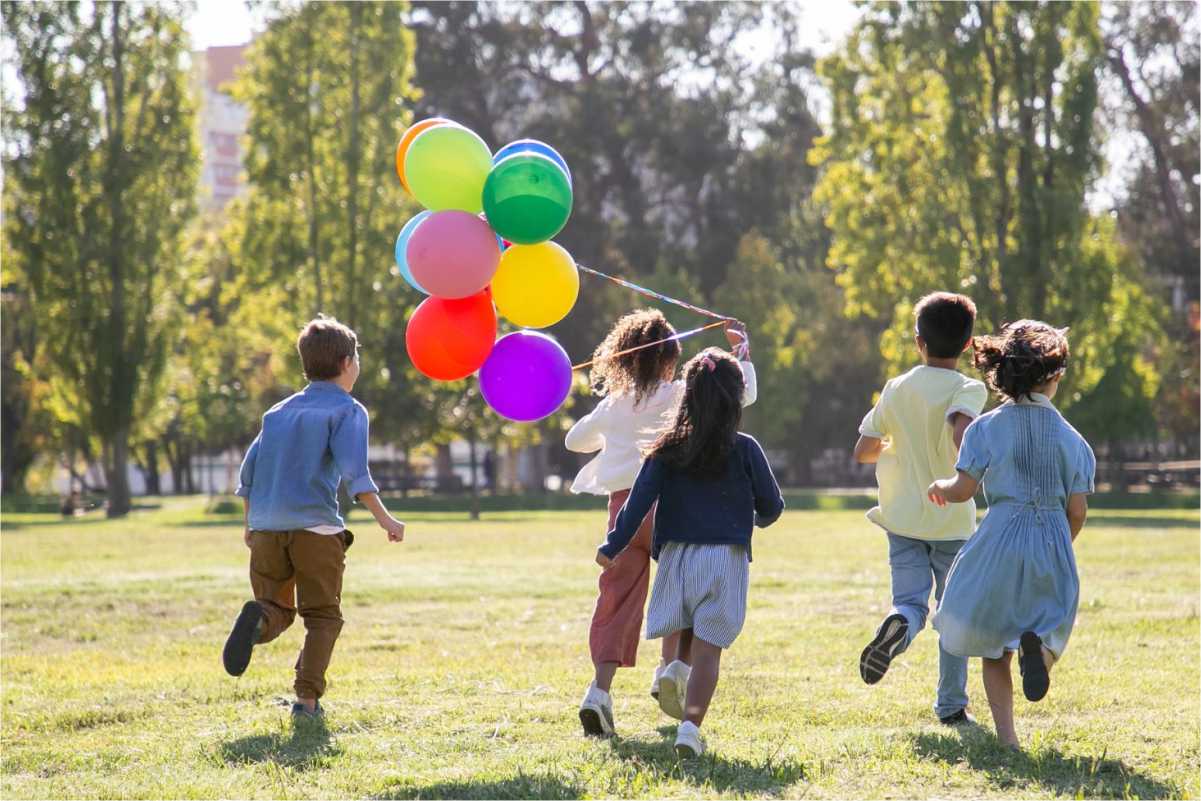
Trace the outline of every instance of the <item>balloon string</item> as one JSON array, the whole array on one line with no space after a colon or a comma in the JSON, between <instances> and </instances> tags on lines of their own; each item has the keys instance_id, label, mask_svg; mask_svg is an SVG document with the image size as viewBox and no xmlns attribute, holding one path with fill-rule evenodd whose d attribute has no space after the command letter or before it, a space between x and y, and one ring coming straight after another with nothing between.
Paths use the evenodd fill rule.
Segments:
<instances>
[{"instance_id":1,"label":"balloon string","mask_svg":"<svg viewBox=\"0 0 1201 801\"><path fill-rule=\"evenodd\" d=\"M649 297L679 306L702 315L723 320L735 319L725 315L723 315L665 295L623 279L610 275L577 263L577 267L583 271L606 279L617 284Z\"/></svg>"},{"instance_id":2,"label":"balloon string","mask_svg":"<svg viewBox=\"0 0 1201 801\"><path fill-rule=\"evenodd\" d=\"M607 354L580 364L572 365L572 370L582 370L597 362L617 358L642 349L651 347L675 340L680 340L688 337L719 326L725 325L727 317L715 322L656 341L625 349L611 354Z\"/></svg>"}]
</instances>

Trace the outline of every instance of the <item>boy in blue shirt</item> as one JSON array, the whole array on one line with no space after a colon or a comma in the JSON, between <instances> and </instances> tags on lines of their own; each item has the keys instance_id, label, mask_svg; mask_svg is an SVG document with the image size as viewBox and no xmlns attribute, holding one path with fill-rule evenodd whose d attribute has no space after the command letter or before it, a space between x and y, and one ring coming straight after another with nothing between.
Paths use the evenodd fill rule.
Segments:
<instances>
[{"instance_id":1,"label":"boy in blue shirt","mask_svg":"<svg viewBox=\"0 0 1201 801\"><path fill-rule=\"evenodd\" d=\"M298 609L307 633L296 664L294 719L321 716L319 700L326 688L325 673L342 624L340 601L346 551L354 541L338 511L337 492L339 481L345 481L349 495L367 506L392 542L402 542L405 525L392 517L382 503L368 468L368 416L365 408L349 394L360 372L356 333L331 318L320 317L305 325L296 343L308 384L304 389L272 407L264 416L261 430L244 457L237 494L244 498L245 520L244 542L250 550L250 580L255 600L246 602L224 646L223 663L230 676L245 673L254 646L274 640L293 623Z\"/></svg>"}]
</instances>

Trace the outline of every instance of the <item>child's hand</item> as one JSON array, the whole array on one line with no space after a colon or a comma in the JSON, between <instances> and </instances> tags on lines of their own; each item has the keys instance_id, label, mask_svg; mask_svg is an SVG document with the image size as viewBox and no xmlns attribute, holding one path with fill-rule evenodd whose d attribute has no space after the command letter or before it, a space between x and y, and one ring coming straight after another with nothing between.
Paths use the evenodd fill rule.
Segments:
<instances>
[{"instance_id":1,"label":"child's hand","mask_svg":"<svg viewBox=\"0 0 1201 801\"><path fill-rule=\"evenodd\" d=\"M927 491L927 497L936 505L940 507L944 507L949 503L946 494L947 486L952 482L947 480L935 480L929 487Z\"/></svg>"},{"instance_id":2,"label":"child's hand","mask_svg":"<svg viewBox=\"0 0 1201 801\"><path fill-rule=\"evenodd\" d=\"M387 537L390 542L400 542L404 540L405 524L393 518L389 517L388 519L380 523L381 527L387 533Z\"/></svg>"},{"instance_id":3,"label":"child's hand","mask_svg":"<svg viewBox=\"0 0 1201 801\"><path fill-rule=\"evenodd\" d=\"M596 556L596 562L601 568L606 570L613 564L613 560L598 549Z\"/></svg>"},{"instance_id":4,"label":"child's hand","mask_svg":"<svg viewBox=\"0 0 1201 801\"><path fill-rule=\"evenodd\" d=\"M727 320L724 330L729 344L732 348L736 348L744 343L750 344L747 336L745 324L740 321L734 320Z\"/></svg>"}]
</instances>

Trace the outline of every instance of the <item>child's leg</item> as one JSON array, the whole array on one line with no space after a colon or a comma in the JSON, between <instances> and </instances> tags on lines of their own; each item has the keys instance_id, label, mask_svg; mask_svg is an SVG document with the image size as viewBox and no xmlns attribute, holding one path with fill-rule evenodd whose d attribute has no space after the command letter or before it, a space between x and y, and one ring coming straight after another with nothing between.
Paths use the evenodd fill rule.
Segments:
<instances>
[{"instance_id":1,"label":"child's leg","mask_svg":"<svg viewBox=\"0 0 1201 801\"><path fill-rule=\"evenodd\" d=\"M906 650L909 644L924 625L928 611L929 595L934 583L929 543L923 541L888 533L889 553L893 601L892 610L880 625L872 639L862 651L860 657L860 676L867 684L874 684L881 680L888 670L893 659Z\"/></svg>"},{"instance_id":2,"label":"child's leg","mask_svg":"<svg viewBox=\"0 0 1201 801\"><path fill-rule=\"evenodd\" d=\"M650 547L654 514L648 514L630 544L600 576L598 583L599 591L589 633L589 645L595 669L595 684L598 689L608 693L617 667L635 665L649 583L650 569ZM629 492L623 491L612 495L610 499L610 526Z\"/></svg>"},{"instance_id":3,"label":"child's leg","mask_svg":"<svg viewBox=\"0 0 1201 801\"><path fill-rule=\"evenodd\" d=\"M688 683L685 713L685 720L693 723L699 727L703 721L708 709L718 681L722 648L698 637L694 637L689 629L689 637L692 662L692 668Z\"/></svg>"},{"instance_id":4,"label":"child's leg","mask_svg":"<svg viewBox=\"0 0 1201 801\"><path fill-rule=\"evenodd\" d=\"M984 658L982 674L984 685L999 740L1008 745L1018 748L1019 744L1014 724L1013 685L1011 670L1012 653L1006 652L1001 659Z\"/></svg>"},{"instance_id":5,"label":"child's leg","mask_svg":"<svg viewBox=\"0 0 1201 801\"><path fill-rule=\"evenodd\" d=\"M679 654L680 636L680 632L676 632L662 638L661 657L661 666L665 666L674 660L679 659L689 665L688 659L680 659Z\"/></svg>"},{"instance_id":6,"label":"child's leg","mask_svg":"<svg viewBox=\"0 0 1201 801\"><path fill-rule=\"evenodd\" d=\"M300 615L306 628L304 644L297 659L295 689L298 698L310 711L323 694L326 686L325 676L336 640L343 625L340 605L346 546L342 535L323 535L305 531L293 531L290 549L292 560L296 567L297 597Z\"/></svg>"},{"instance_id":7,"label":"child's leg","mask_svg":"<svg viewBox=\"0 0 1201 801\"><path fill-rule=\"evenodd\" d=\"M967 708L968 703L967 688L968 659L951 654L944 650L940 639L939 650L939 678L935 711L940 720ZM930 560L935 582L935 595L936 603L941 603L947 575L954 560L965 540L931 542Z\"/></svg>"},{"instance_id":8,"label":"child's leg","mask_svg":"<svg viewBox=\"0 0 1201 801\"><path fill-rule=\"evenodd\" d=\"M674 659L688 664L692 664L692 648L694 640L693 630L690 628L677 632L673 635L677 641Z\"/></svg>"},{"instance_id":9,"label":"child's leg","mask_svg":"<svg viewBox=\"0 0 1201 801\"><path fill-rule=\"evenodd\" d=\"M276 638L293 624L296 615L295 598L295 571L287 551L287 532L254 532L251 536L250 581L255 600L259 605L263 616L257 643L264 644Z\"/></svg>"}]
</instances>

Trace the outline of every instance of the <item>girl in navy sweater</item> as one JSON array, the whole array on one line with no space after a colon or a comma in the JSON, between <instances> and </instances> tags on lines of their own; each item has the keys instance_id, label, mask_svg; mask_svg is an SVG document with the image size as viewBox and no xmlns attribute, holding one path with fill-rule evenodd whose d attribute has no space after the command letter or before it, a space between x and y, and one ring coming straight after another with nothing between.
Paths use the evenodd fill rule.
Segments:
<instances>
[{"instance_id":1,"label":"girl in navy sweater","mask_svg":"<svg viewBox=\"0 0 1201 801\"><path fill-rule=\"evenodd\" d=\"M780 516L785 503L762 448L752 437L738 432L745 389L743 374L735 358L712 347L695 356L684 368L685 391L674 413L674 423L651 446L627 500L604 544L598 549L597 562L606 569L630 542L651 506L657 502L651 552L659 564L647 616L647 639L656 639L680 632L677 661L692 664L686 687L672 678L683 673L668 666L660 681L660 706L683 706L684 720L677 731L676 750L683 757L698 756L704 749L699 732L717 683L721 652L732 645L745 620L752 528L768 526Z\"/></svg>"}]
</instances>

